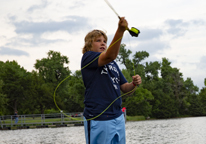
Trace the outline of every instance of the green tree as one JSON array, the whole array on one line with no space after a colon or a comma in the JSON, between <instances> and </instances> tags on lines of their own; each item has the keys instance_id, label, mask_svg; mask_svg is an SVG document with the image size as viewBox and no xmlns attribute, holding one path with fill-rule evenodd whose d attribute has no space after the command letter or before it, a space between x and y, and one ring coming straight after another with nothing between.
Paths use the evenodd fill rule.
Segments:
<instances>
[{"instance_id":1,"label":"green tree","mask_svg":"<svg viewBox=\"0 0 206 144\"><path fill-rule=\"evenodd\" d=\"M6 107L8 99L7 98L5 94L4 95L2 89L3 83L3 82L4 81L0 80L0 115L5 115L6 113Z\"/></svg>"},{"instance_id":2,"label":"green tree","mask_svg":"<svg viewBox=\"0 0 206 144\"><path fill-rule=\"evenodd\" d=\"M49 109L54 107L52 93L53 95L53 89L52 85L49 84L51 83L45 83L44 79L40 76L39 75L36 71L32 71L31 73L27 75L27 79L26 77L25 83L29 84L29 81L31 81L30 85L27 85L27 90L26 88L25 92L27 96L26 98L25 96L25 101L23 107L22 105L23 111L22 113L33 113L31 114L37 113L41 113L43 114L46 109Z\"/></svg>"},{"instance_id":3,"label":"green tree","mask_svg":"<svg viewBox=\"0 0 206 144\"><path fill-rule=\"evenodd\" d=\"M133 56L133 58L131 61L130 56L133 53L129 50L126 50L125 47L127 45L123 44L122 44L120 48L120 50L119 54L117 58L117 61L124 65L126 68L127 69L123 69L122 72L126 79L130 82L132 81L132 76L135 74L133 73L141 75L142 81L144 81L145 77L145 66L142 64L141 63L144 59L148 57L149 55L148 53L144 51L140 52L136 52ZM150 105L149 101L153 99L153 96L150 91L147 90L140 86L131 96L123 96L122 99L123 103L122 105L126 107L127 107L127 114L130 115L140 115L149 116L151 113L152 106Z\"/></svg>"},{"instance_id":4,"label":"green tree","mask_svg":"<svg viewBox=\"0 0 206 144\"><path fill-rule=\"evenodd\" d=\"M185 96L183 100L183 104L180 110L181 114L183 115L187 114L185 115L200 115L198 114L200 111L201 114L202 112L201 104L202 105L199 98L197 94L198 90L199 90L197 86L194 85L192 80L191 78L187 78L184 82L184 92ZM198 110L199 112L198 113L197 112Z\"/></svg>"},{"instance_id":5,"label":"green tree","mask_svg":"<svg viewBox=\"0 0 206 144\"><path fill-rule=\"evenodd\" d=\"M173 116L179 116L180 114L180 109L184 103L182 102L185 102L186 94L185 96L183 89L184 91L184 82L182 72L181 74L177 68L173 68L170 66L171 62L169 62L169 60L165 58L162 59L161 74L163 82L163 92L171 98L173 102L174 106L170 108L175 108L176 112Z\"/></svg>"},{"instance_id":6,"label":"green tree","mask_svg":"<svg viewBox=\"0 0 206 144\"><path fill-rule=\"evenodd\" d=\"M132 53L129 49L128 51L125 47L127 46L125 44L121 44L119 53L117 58L117 62L119 62L125 66L127 70L130 74L130 76L133 76L135 71L136 74L139 74L141 76L142 80L144 80L145 70L144 72L145 68L145 67L141 62L147 58L148 56L149 58L149 53L148 53L145 51L137 52L133 55L133 59L131 61L130 56Z\"/></svg>"},{"instance_id":7,"label":"green tree","mask_svg":"<svg viewBox=\"0 0 206 144\"><path fill-rule=\"evenodd\" d=\"M151 114L152 107L148 101L152 100L154 98L150 91L148 91L148 90L141 87L137 89L132 96L128 96L126 100L123 104L123 106L127 108L127 115L135 116L136 115L144 115L146 117L150 116Z\"/></svg>"},{"instance_id":8,"label":"green tree","mask_svg":"<svg viewBox=\"0 0 206 144\"><path fill-rule=\"evenodd\" d=\"M45 109L50 107L51 103L50 99L51 100L54 100L53 97L54 92L57 86L59 85L58 90L57 88L55 99L57 103L61 110L65 108L65 103L64 103L66 95L68 95L68 93L66 90L66 86L68 85L68 81L62 81L69 76L70 76L70 72L71 73L68 66L67 66L69 63L68 57L61 55L60 52L49 51L48 53L48 57L40 60L37 60L35 64L35 68L37 69L39 77L44 80L44 83L41 82L41 84L38 88L38 92L39 100L41 100L41 103L39 103L39 106L41 110L41 113L43 113ZM53 102L53 107L58 108L54 105L55 103ZM48 100L49 98L49 102Z\"/></svg>"},{"instance_id":9,"label":"green tree","mask_svg":"<svg viewBox=\"0 0 206 144\"><path fill-rule=\"evenodd\" d=\"M24 84L24 79L23 79L26 75L26 70L19 65L18 64L16 61L10 61L12 62L6 61L4 64L3 69L0 75L1 79L2 79L4 84L3 83L2 90L4 95L7 95L8 100L7 107L8 113L13 114L15 110L19 109L21 104L24 100L24 95L25 97L23 82Z\"/></svg>"},{"instance_id":10,"label":"green tree","mask_svg":"<svg viewBox=\"0 0 206 144\"><path fill-rule=\"evenodd\" d=\"M159 79L159 72L161 64L159 62L155 61L156 62L146 62L145 71L145 75L146 79L145 77L146 82L145 83L149 82L158 81Z\"/></svg>"},{"instance_id":11,"label":"green tree","mask_svg":"<svg viewBox=\"0 0 206 144\"><path fill-rule=\"evenodd\" d=\"M174 117L176 116L177 108L176 108L174 99L171 98L170 95L164 92L162 88L161 90L160 88L153 91L154 99L154 101L152 103L153 107L152 108L152 117L159 118L169 118ZM163 83L161 82L159 82L159 86L163 86Z\"/></svg>"},{"instance_id":12,"label":"green tree","mask_svg":"<svg viewBox=\"0 0 206 144\"><path fill-rule=\"evenodd\" d=\"M40 76L42 76L46 83L53 83L55 85L59 82L57 81L61 81L65 78L71 73L68 66L65 66L69 64L69 62L68 57L61 55L61 53L59 52L51 51L51 50L46 54L48 54L47 58L43 58L40 60L36 60L36 62L34 66L37 70ZM57 73L61 74L59 78L57 78Z\"/></svg>"},{"instance_id":13,"label":"green tree","mask_svg":"<svg viewBox=\"0 0 206 144\"><path fill-rule=\"evenodd\" d=\"M118 56L117 61L124 65L126 68L123 72L127 80L131 81L131 76L135 73L140 75L142 79L142 83L140 87L146 90L151 93L151 98L144 101L148 103L142 103L141 107L152 106L152 116L158 118L165 118L176 117L182 115L188 114L188 112L193 115L199 110L198 116L203 112L201 108L201 101L204 101L204 96L201 95L201 100L197 95L198 88L194 85L190 78L184 81L182 73L176 68L171 67L171 62L166 58L162 58L162 62L147 62L143 63L148 56L149 58L149 54L145 51L137 52L133 55L132 59L130 59L132 53L130 50L126 50L125 47L124 43L120 48L120 51ZM131 100L133 99L129 97L123 97L123 105L125 104L129 105L133 109L139 105L141 101L137 101L140 97L141 100L141 92L138 98Z\"/></svg>"},{"instance_id":14,"label":"green tree","mask_svg":"<svg viewBox=\"0 0 206 144\"><path fill-rule=\"evenodd\" d=\"M66 109L70 112L78 112L83 111L84 105L84 96L85 88L83 83L81 71L79 70L78 70L70 77L66 90L67 88L68 93L67 97L65 99L67 104Z\"/></svg>"},{"instance_id":15,"label":"green tree","mask_svg":"<svg viewBox=\"0 0 206 144\"><path fill-rule=\"evenodd\" d=\"M206 79L205 77L204 82L205 87L202 88L199 94L201 103L202 103L203 113L203 115L206 115Z\"/></svg>"}]
</instances>

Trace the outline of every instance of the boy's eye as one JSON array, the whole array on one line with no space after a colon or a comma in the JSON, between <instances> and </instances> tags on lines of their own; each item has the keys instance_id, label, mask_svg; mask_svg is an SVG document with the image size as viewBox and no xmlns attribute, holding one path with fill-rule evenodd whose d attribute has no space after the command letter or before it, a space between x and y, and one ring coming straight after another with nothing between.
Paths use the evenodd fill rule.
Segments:
<instances>
[{"instance_id":1,"label":"boy's eye","mask_svg":"<svg viewBox=\"0 0 206 144\"><path fill-rule=\"evenodd\" d=\"M99 42L101 42L102 40L101 39L97 39L94 41ZM105 40L103 40L104 41L102 42L107 43L107 41Z\"/></svg>"},{"instance_id":2,"label":"boy's eye","mask_svg":"<svg viewBox=\"0 0 206 144\"><path fill-rule=\"evenodd\" d=\"M101 40L99 39L94 40L97 42L98 42Z\"/></svg>"}]
</instances>

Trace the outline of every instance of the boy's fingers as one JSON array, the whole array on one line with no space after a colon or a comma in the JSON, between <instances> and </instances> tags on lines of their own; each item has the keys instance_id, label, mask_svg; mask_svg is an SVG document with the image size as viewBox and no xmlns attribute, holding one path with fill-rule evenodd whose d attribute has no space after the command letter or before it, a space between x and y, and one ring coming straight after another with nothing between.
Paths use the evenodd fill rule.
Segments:
<instances>
[{"instance_id":1,"label":"boy's fingers","mask_svg":"<svg viewBox=\"0 0 206 144\"><path fill-rule=\"evenodd\" d=\"M136 76L132 76L133 82L138 85L141 84L141 77L138 75L134 75Z\"/></svg>"}]
</instances>

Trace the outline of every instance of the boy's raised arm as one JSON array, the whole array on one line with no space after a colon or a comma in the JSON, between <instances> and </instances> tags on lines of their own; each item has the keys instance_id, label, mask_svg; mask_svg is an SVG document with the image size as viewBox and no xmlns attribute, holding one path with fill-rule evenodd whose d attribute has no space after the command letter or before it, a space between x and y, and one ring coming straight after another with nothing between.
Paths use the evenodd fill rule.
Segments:
<instances>
[{"instance_id":1,"label":"boy's raised arm","mask_svg":"<svg viewBox=\"0 0 206 144\"><path fill-rule=\"evenodd\" d=\"M102 66L109 63L114 60L115 60L119 52L121 42L123 35L125 31L128 26L128 24L125 18L123 17L121 17L118 24L118 27L115 34L113 39L108 49L104 52L102 52L98 60L98 65L101 66Z\"/></svg>"}]
</instances>

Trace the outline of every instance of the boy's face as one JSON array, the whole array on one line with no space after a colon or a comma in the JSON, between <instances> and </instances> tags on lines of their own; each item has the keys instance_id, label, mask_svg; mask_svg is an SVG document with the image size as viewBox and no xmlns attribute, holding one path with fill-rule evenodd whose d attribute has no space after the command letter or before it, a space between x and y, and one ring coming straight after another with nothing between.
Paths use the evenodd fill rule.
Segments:
<instances>
[{"instance_id":1,"label":"boy's face","mask_svg":"<svg viewBox=\"0 0 206 144\"><path fill-rule=\"evenodd\" d=\"M102 52L106 50L107 48L107 43L106 39L102 36L98 37L97 37L92 44L92 46L91 51L98 52Z\"/></svg>"}]
</instances>

